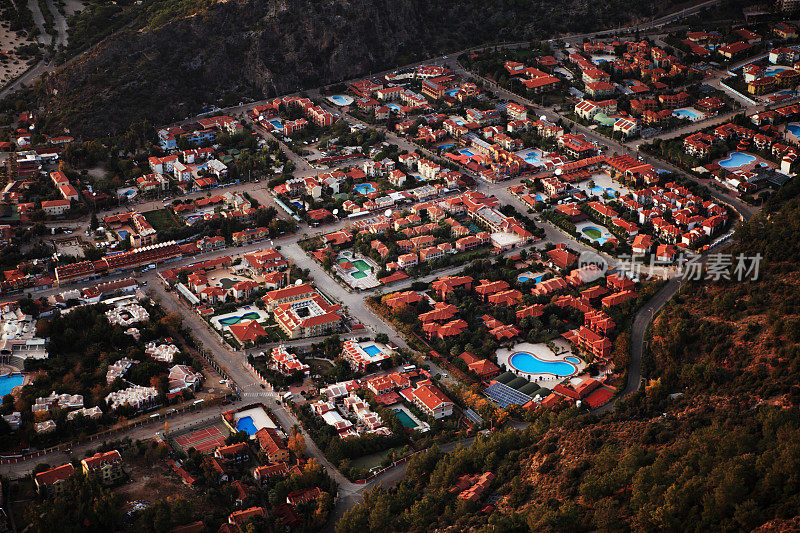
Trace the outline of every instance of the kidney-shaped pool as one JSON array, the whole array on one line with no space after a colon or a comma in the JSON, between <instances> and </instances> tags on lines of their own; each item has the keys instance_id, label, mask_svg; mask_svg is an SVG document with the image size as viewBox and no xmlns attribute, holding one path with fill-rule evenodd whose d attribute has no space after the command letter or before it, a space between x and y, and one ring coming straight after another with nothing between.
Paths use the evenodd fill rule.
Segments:
<instances>
[{"instance_id":1,"label":"kidney-shaped pool","mask_svg":"<svg viewBox=\"0 0 800 533\"><path fill-rule=\"evenodd\" d=\"M575 357L568 357L563 361L545 361L528 352L516 352L510 356L509 363L512 367L522 372L533 374L551 374L562 377L570 376L578 372L576 364L581 361Z\"/></svg>"}]
</instances>

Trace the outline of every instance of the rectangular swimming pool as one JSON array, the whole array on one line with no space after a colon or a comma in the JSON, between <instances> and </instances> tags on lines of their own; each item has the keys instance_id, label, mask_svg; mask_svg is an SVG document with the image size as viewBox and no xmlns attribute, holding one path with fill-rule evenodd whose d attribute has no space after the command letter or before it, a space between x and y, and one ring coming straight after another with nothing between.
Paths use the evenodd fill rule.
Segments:
<instances>
[{"instance_id":1,"label":"rectangular swimming pool","mask_svg":"<svg viewBox=\"0 0 800 533\"><path fill-rule=\"evenodd\" d=\"M406 412L402 409L394 409L394 411L404 427L411 429L417 428L417 425Z\"/></svg>"},{"instance_id":2,"label":"rectangular swimming pool","mask_svg":"<svg viewBox=\"0 0 800 533\"><path fill-rule=\"evenodd\" d=\"M363 348L363 349L369 356L374 358L375 357L382 354L382 351L375 345L369 345L364 347Z\"/></svg>"}]
</instances>

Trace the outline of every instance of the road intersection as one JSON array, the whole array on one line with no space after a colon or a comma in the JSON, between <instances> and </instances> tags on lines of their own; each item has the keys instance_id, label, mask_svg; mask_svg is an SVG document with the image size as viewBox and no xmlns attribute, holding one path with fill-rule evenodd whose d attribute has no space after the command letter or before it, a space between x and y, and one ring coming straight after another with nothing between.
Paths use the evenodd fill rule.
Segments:
<instances>
[{"instance_id":1,"label":"road intersection","mask_svg":"<svg viewBox=\"0 0 800 533\"><path fill-rule=\"evenodd\" d=\"M277 393L244 365L247 353L233 350L195 313L162 285L155 270L135 275L140 282L146 282L149 294L170 309L179 309L186 325L203 347L236 383L238 399L224 408L233 408L255 402L263 402L272 412L287 433L299 429L305 435L308 454L316 459L340 485L334 520L360 500L363 490L377 483L391 485L403 479L405 464L390 470L366 484L352 483L333 466L305 432L294 415L277 401ZM398 346L408 348L407 341L365 304L365 296L378 293L383 289L354 293L331 281L330 275L298 245L300 240L319 231L302 223L297 232L269 242L270 246L280 246L283 255L301 269L308 269L310 281L322 289L326 296L346 307L349 315L356 318L373 334L384 333ZM641 360L646 329L653 317L680 288L680 281L674 277L639 311L634 319L628 384L619 399L638 390L641 379ZM683 171L654 158L638 153L638 145L628 146L599 135L579 124L572 124L576 130L620 153L629 153L657 166L684 175ZM524 213L529 208L507 190L519 179L495 184L477 180L475 188ZM597 251L581 243L546 221L536 220L536 224L544 230L545 238L534 246L540 247L547 243L563 243L578 251ZM174 432L218 418L222 409L216 407L177 416L171 419L170 425ZM44 461L52 463L68 459L65 453L55 452L49 455L0 467L0 472L16 478L28 472L38 463ZM263 205L277 206L265 186L250 182L230 186L225 190L249 193ZM232 249L211 252L177 262L170 266L177 266L224 255L245 253L266 248L264 241ZM297 167L296 175L314 175L328 170L314 168L303 158L292 152L280 139L276 139L284 152ZM500 98L528 105L552 120L564 119L549 109L544 109L521 97L496 86L491 87ZM640 26L640 30L656 28L718 2L711 0ZM747 220L755 210L737 198L709 188L711 196L732 206ZM122 435L135 439L150 439L159 427L155 422L128 431ZM475 78L473 73L465 71L455 58L457 53L432 60L446 65L460 75ZM462 267L452 267L418 280L409 280L392 286L391 291L405 288L415 281L427 281L459 271ZM420 147L390 132L385 132L389 141L408 151L417 151ZM135 206L140 210L158 209L164 206L161 200L143 200ZM70 453L80 455L97 446L96 441L75 445ZM220 111L241 116L257 102ZM348 227L346 219L324 227L325 233ZM571 36L564 39L577 40L607 32L596 32L591 34ZM36 293L42 296L63 291L65 286ZM467 441L442 446L445 452ZM597 412L606 412L613 408L615 400ZM186 199L201 197L205 192L186 195ZM81 224L61 224L59 226L79 228ZM352 116L344 115L349 122L360 122ZM113 276L119 278L131 274L124 273ZM615 260L609 257L611 267L615 266ZM118 212L124 209L120 207L109 212ZM273 137L258 130L266 138Z\"/></svg>"}]
</instances>

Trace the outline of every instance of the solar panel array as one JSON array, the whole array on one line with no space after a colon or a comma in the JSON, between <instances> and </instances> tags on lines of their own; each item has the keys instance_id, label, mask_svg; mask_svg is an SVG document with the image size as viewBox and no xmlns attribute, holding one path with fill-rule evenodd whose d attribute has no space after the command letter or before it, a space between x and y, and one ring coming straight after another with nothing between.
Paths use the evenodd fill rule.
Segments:
<instances>
[{"instance_id":1,"label":"solar panel array","mask_svg":"<svg viewBox=\"0 0 800 533\"><path fill-rule=\"evenodd\" d=\"M531 397L516 390L502 383L497 382L491 385L484 390L484 394L491 400L503 408L512 405L523 405L532 400Z\"/></svg>"}]
</instances>

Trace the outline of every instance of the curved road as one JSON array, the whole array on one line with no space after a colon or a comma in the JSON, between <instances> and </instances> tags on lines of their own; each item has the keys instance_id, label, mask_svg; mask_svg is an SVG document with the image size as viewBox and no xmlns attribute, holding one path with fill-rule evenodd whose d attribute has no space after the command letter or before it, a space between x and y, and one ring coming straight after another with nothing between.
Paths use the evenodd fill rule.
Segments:
<instances>
[{"instance_id":1,"label":"curved road","mask_svg":"<svg viewBox=\"0 0 800 533\"><path fill-rule=\"evenodd\" d=\"M617 398L596 412L600 413L610 411L617 401L628 396L639 389L641 378L641 361L647 327L654 316L680 288L682 281L674 277L639 311L634 319L632 330L631 358L628 381L624 390ZM327 529L332 530L335 523L347 510L360 501L364 490L378 483L392 486L404 477L407 462L385 472L370 482L363 484L357 484L348 480L328 461L306 433L307 450L310 456L315 456L339 485L339 493L335 509ZM220 342L206 331L200 332L206 328L198 328L198 323L189 324L207 348L213 348L216 355L226 354L219 363L227 366L236 381L245 386L241 389L245 394L265 396L274 403L275 394L272 390L262 391L258 389L253 376L241 366L242 356L220 348ZM639 29L658 27L684 16L693 14L710 5L718 3L718 0L711 0L639 26ZM270 405L282 426L288 428L296 423L294 416L278 405ZM359 317L378 331L387 329L386 324L376 317L374 321L365 314ZM297 261L306 257L301 250L295 250L296 241L283 248ZM9 469L7 464L3 470L20 474L25 465L29 467L40 461L32 460L21 463ZM472 438L462 441L449 443L441 447L443 451L449 451L461 445L468 445ZM22 77L29 80L44 65L39 65ZM23 80L19 80L2 93L11 92ZM389 331L390 336L404 344L394 331ZM158 282L154 280L151 288L159 292ZM312 274L324 274L316 268L311 267ZM749 218L750 212L742 210L743 218ZM253 104L238 107L242 111ZM191 418L199 418L203 415L198 414ZM602 32L597 32L585 36L592 36ZM571 38L579 38L583 36L571 36ZM325 279L317 279L318 284ZM190 420L182 419L183 424ZM609 139L602 139L606 144ZM149 431L141 428L142 432Z\"/></svg>"}]
</instances>

